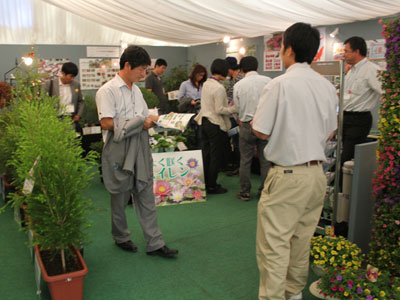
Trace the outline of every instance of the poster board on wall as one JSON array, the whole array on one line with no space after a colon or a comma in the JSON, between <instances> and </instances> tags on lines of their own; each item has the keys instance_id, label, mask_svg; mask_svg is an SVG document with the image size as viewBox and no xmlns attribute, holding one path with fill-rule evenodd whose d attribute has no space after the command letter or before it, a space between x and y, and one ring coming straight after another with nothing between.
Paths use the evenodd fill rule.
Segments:
<instances>
[{"instance_id":1,"label":"poster board on wall","mask_svg":"<svg viewBox=\"0 0 400 300\"><path fill-rule=\"evenodd\" d=\"M110 80L118 73L119 69L119 59L95 59L85 58L79 60L80 68L80 82L82 90L98 89L105 83Z\"/></svg>"},{"instance_id":2,"label":"poster board on wall","mask_svg":"<svg viewBox=\"0 0 400 300\"><path fill-rule=\"evenodd\" d=\"M320 27L316 29L319 31L320 35L320 44L317 53L314 58L313 61L325 61L326 45L326 28L324 27Z\"/></svg>"},{"instance_id":3,"label":"poster board on wall","mask_svg":"<svg viewBox=\"0 0 400 300\"><path fill-rule=\"evenodd\" d=\"M55 77L60 76L61 70L64 63L69 62L70 62L70 58L42 58L41 60L40 58L38 65L39 73L41 74L45 74L46 79L52 79Z\"/></svg>"},{"instance_id":4,"label":"poster board on wall","mask_svg":"<svg viewBox=\"0 0 400 300\"><path fill-rule=\"evenodd\" d=\"M264 36L264 71L282 71L283 67L282 66L282 61L280 57L280 51L282 39L283 38L282 33L276 33L271 36Z\"/></svg>"},{"instance_id":5,"label":"poster board on wall","mask_svg":"<svg viewBox=\"0 0 400 300\"><path fill-rule=\"evenodd\" d=\"M164 206L169 205L202 202L206 201L206 196L203 166L201 150L193 151L166 152L160 153L152 153L153 161L153 173L155 201L157 206Z\"/></svg>"}]
</instances>

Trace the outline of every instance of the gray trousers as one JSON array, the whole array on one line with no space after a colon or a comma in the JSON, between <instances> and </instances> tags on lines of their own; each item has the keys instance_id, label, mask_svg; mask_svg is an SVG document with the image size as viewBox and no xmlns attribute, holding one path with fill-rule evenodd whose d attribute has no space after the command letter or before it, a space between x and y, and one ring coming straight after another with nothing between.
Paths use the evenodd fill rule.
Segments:
<instances>
[{"instance_id":1,"label":"gray trousers","mask_svg":"<svg viewBox=\"0 0 400 300\"><path fill-rule=\"evenodd\" d=\"M265 159L263 151L268 142L267 140L262 140L257 138L252 131L252 129L249 122L244 122L240 127L239 139L240 161L240 167L239 171L240 181L240 193L250 193L251 188L251 184L250 179L252 159L255 151L255 147L257 147L258 157L259 155L261 184L260 183L259 192L263 189L264 182L267 176L268 172L272 165L271 163Z\"/></svg>"},{"instance_id":2,"label":"gray trousers","mask_svg":"<svg viewBox=\"0 0 400 300\"><path fill-rule=\"evenodd\" d=\"M122 243L130 240L130 234L127 223L125 210L130 198L131 193L133 193L133 197L136 214L143 231L144 237L147 243L146 252L157 250L165 245L162 235L158 227L157 218L157 212L154 200L153 186L150 182L146 188L139 193L135 190L117 194L111 194L111 206L112 228L112 233L113 237L117 243Z\"/></svg>"}]
</instances>

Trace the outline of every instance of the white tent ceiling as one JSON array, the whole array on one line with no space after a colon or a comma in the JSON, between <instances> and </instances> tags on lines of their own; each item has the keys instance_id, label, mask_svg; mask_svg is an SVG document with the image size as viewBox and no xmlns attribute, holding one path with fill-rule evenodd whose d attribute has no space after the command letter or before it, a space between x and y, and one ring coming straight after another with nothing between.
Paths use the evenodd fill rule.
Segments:
<instances>
[{"instance_id":1,"label":"white tent ceiling","mask_svg":"<svg viewBox=\"0 0 400 300\"><path fill-rule=\"evenodd\" d=\"M364 20L400 13L400 0L244 0L111 0L0 0L0 2L9 2L20 3L28 1L34 3L34 20L37 24L36 30L30 38L36 38L36 43L40 43L39 39L47 39L42 36L45 30L52 32L51 37L58 39L56 43L66 43L77 44L76 35L86 36L86 44L115 44L116 39L132 41L132 37L136 35L136 43L146 44L155 44L150 39L168 42L173 44L190 45L201 44L219 41L226 35L233 37L252 37L266 35L278 31L282 31L295 22L303 22L310 23L315 26L337 24ZM61 42L57 32L57 27L63 38ZM95 37L99 39L97 43L91 41ZM45 23L52 20L57 25ZM3 36L0 32L0 43ZM144 42L137 37L145 38ZM122 32L127 35L123 39ZM54 19L54 14L59 15Z\"/></svg>"}]
</instances>

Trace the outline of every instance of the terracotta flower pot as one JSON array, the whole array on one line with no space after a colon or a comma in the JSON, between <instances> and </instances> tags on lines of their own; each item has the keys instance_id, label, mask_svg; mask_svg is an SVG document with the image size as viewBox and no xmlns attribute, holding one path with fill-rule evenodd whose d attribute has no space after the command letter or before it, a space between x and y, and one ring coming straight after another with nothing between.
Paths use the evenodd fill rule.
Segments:
<instances>
[{"instance_id":1,"label":"terracotta flower pot","mask_svg":"<svg viewBox=\"0 0 400 300\"><path fill-rule=\"evenodd\" d=\"M74 248L74 252L77 256L82 269L78 271L53 276L49 276L43 264L39 249L39 245L34 247L43 278L47 282L50 292L51 296L53 300L81 300L83 297L83 285L84 275L86 275L88 271L87 267L80 252Z\"/></svg>"}]
</instances>

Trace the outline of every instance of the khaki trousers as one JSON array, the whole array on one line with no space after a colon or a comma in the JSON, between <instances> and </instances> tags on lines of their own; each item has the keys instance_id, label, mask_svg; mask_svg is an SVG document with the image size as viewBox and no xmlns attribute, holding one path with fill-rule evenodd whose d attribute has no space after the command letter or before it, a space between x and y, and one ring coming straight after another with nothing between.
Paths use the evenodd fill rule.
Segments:
<instances>
[{"instance_id":1,"label":"khaki trousers","mask_svg":"<svg viewBox=\"0 0 400 300\"><path fill-rule=\"evenodd\" d=\"M258 217L256 243L256 254L260 276L259 299L272 300L284 300L301 292L307 283L309 264L310 241L314 233L320 217L326 190L326 179L321 164L313 165L285 167L275 166L271 168L266 179L258 206Z\"/></svg>"}]
</instances>

